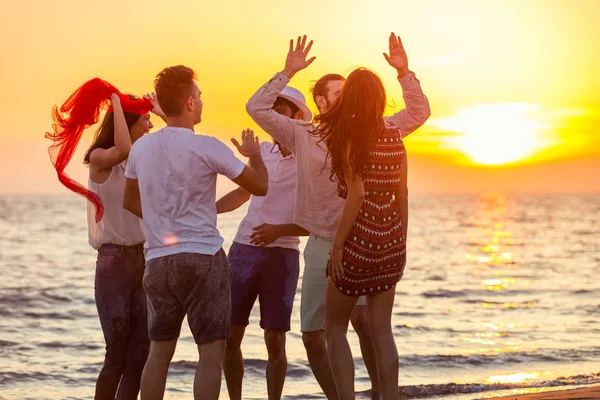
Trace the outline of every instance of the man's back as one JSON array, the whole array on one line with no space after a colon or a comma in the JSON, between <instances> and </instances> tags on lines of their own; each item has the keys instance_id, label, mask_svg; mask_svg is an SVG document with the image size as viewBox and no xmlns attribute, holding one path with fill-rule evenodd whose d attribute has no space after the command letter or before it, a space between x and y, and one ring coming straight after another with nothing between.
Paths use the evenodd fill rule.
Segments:
<instances>
[{"instance_id":1,"label":"man's back","mask_svg":"<svg viewBox=\"0 0 600 400\"><path fill-rule=\"evenodd\" d=\"M230 149L215 138L196 134L188 128L166 127L137 141L130 154L127 171L132 179L138 179L146 234L147 260L177 253L196 253L213 255L220 249L223 241L216 227L216 211L215 202L217 174L222 174L231 179L238 177L246 165L238 160Z\"/></svg>"}]
</instances>

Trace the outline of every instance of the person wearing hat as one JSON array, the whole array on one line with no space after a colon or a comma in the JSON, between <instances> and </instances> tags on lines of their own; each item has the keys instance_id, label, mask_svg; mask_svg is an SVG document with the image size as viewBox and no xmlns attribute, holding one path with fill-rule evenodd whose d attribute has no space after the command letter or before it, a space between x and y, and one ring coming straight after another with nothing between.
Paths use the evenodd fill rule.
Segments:
<instances>
[{"instance_id":1,"label":"person wearing hat","mask_svg":"<svg viewBox=\"0 0 600 400\"><path fill-rule=\"evenodd\" d=\"M272 105L281 91L299 71L308 67L317 58L307 56L313 44L305 35L290 42L284 68L257 90L247 103L246 109L251 118L269 135L291 150L297 161L297 183L294 216L294 222L311 233L303 253L305 262L301 292L300 319L303 342L312 371L327 398L331 400L340 398L331 366L332 349L329 342L333 336L326 330L325 323L326 293L328 282L326 271L334 238L344 209L344 200L338 194L338 184L331 180L331 166L328 148L316 131L318 125L296 121L272 112ZM431 113L429 103L414 73L408 70L406 54L398 38L392 33L389 38L390 56L384 53L386 60L398 73L398 81L402 87L406 108L384 119L387 124L397 126L404 137L413 132L426 122ZM314 84L313 97L321 115L334 107L337 97L343 93L344 78L338 75L328 74L319 80L324 85ZM374 348L380 355L382 347L376 345L382 338L389 339L390 332L383 319L378 320L377 314L367 311L368 330L357 330L364 355L369 340L364 335L369 331ZM380 396L375 390L390 386L394 372L394 367L382 366L380 357L376 357L375 367L368 370L373 384L372 399ZM395 347L386 345L387 359L394 359ZM376 388L374 376L378 380ZM404 61L403 66L397 60ZM365 303L370 306L367 298Z\"/></svg>"},{"instance_id":2,"label":"person wearing hat","mask_svg":"<svg viewBox=\"0 0 600 400\"><path fill-rule=\"evenodd\" d=\"M268 399L280 399L287 371L287 361L285 348L286 332L290 330L291 314L299 276L299 236L308 236L308 232L293 223L296 182L296 161L289 149L275 141L260 143L261 152L269 177L269 189L266 196L253 196L241 187L234 190L217 201L217 213L233 211L249 200L250 204L246 215L241 222L228 255L232 277L232 292L231 336L227 342L224 363L224 369L230 400L241 400L244 369L241 344L257 296L260 304L260 325L263 329L268 355L266 375ZM301 91L288 86L281 91L272 107L275 112L286 117L308 123L313 119ZM232 139L239 151L244 154L236 140Z\"/></svg>"}]
</instances>

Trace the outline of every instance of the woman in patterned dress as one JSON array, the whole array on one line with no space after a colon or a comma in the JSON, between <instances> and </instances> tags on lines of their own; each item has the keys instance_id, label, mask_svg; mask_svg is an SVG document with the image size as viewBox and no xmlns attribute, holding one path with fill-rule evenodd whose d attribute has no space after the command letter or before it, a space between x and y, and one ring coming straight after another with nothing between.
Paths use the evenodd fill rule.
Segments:
<instances>
[{"instance_id":1,"label":"woman in patterned dress","mask_svg":"<svg viewBox=\"0 0 600 400\"><path fill-rule=\"evenodd\" d=\"M406 259L405 249L408 217L406 156L401 134L398 128L385 122L383 118L386 102L385 90L379 77L368 69L358 68L350 74L339 98L329 111L316 118L320 125L314 134L319 134L327 147L332 169L332 178L337 178L339 195L346 201L332 247L327 273L332 278L328 281L326 308L326 330L328 349L339 400L354 399L354 367L346 336L349 316L359 296L366 295L370 326L375 346L381 393L384 400L397 398L398 382L398 355L391 328L391 317L396 284L402 277Z\"/></svg>"}]
</instances>

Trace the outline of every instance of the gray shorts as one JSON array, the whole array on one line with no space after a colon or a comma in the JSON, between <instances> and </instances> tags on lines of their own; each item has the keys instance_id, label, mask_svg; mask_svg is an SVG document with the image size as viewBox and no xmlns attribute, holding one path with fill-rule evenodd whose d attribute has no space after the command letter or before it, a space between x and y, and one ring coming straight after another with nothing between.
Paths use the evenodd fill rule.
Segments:
<instances>
[{"instance_id":1,"label":"gray shorts","mask_svg":"<svg viewBox=\"0 0 600 400\"><path fill-rule=\"evenodd\" d=\"M326 271L327 263L329 259L329 252L333 241L311 234L306 245L304 252L305 267L302 280L301 295L301 309L300 316L302 332L310 332L324 330L325 320L325 308L327 281ZM356 305L366 305L366 298L362 296L358 298Z\"/></svg>"},{"instance_id":2,"label":"gray shorts","mask_svg":"<svg viewBox=\"0 0 600 400\"><path fill-rule=\"evenodd\" d=\"M143 282L147 297L149 336L150 340L159 341L169 341L179 337L182 323L186 313L191 331L197 344L205 344L216 340L229 338L231 319L231 272L224 252L221 248L215 255L207 255L191 253L181 253L153 259L147 262Z\"/></svg>"}]
</instances>

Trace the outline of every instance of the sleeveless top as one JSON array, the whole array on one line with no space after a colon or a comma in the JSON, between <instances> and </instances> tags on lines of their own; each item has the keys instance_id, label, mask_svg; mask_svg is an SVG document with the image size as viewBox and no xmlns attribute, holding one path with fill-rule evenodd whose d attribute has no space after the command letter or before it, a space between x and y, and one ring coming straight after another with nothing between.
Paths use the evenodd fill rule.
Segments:
<instances>
[{"instance_id":1,"label":"sleeveless top","mask_svg":"<svg viewBox=\"0 0 600 400\"><path fill-rule=\"evenodd\" d=\"M125 182L124 170L125 172L126 160L112 168L109 178L103 183L97 183L89 179L88 184L88 189L99 195L104 205L104 214L102 219L97 224L95 221L95 208L89 201L87 205L88 239L90 244L93 248L98 249L104 244L112 244L128 246L132 246L145 242L145 237L142 227L142 220L129 211L123 208L123 201Z\"/></svg>"}]
</instances>

